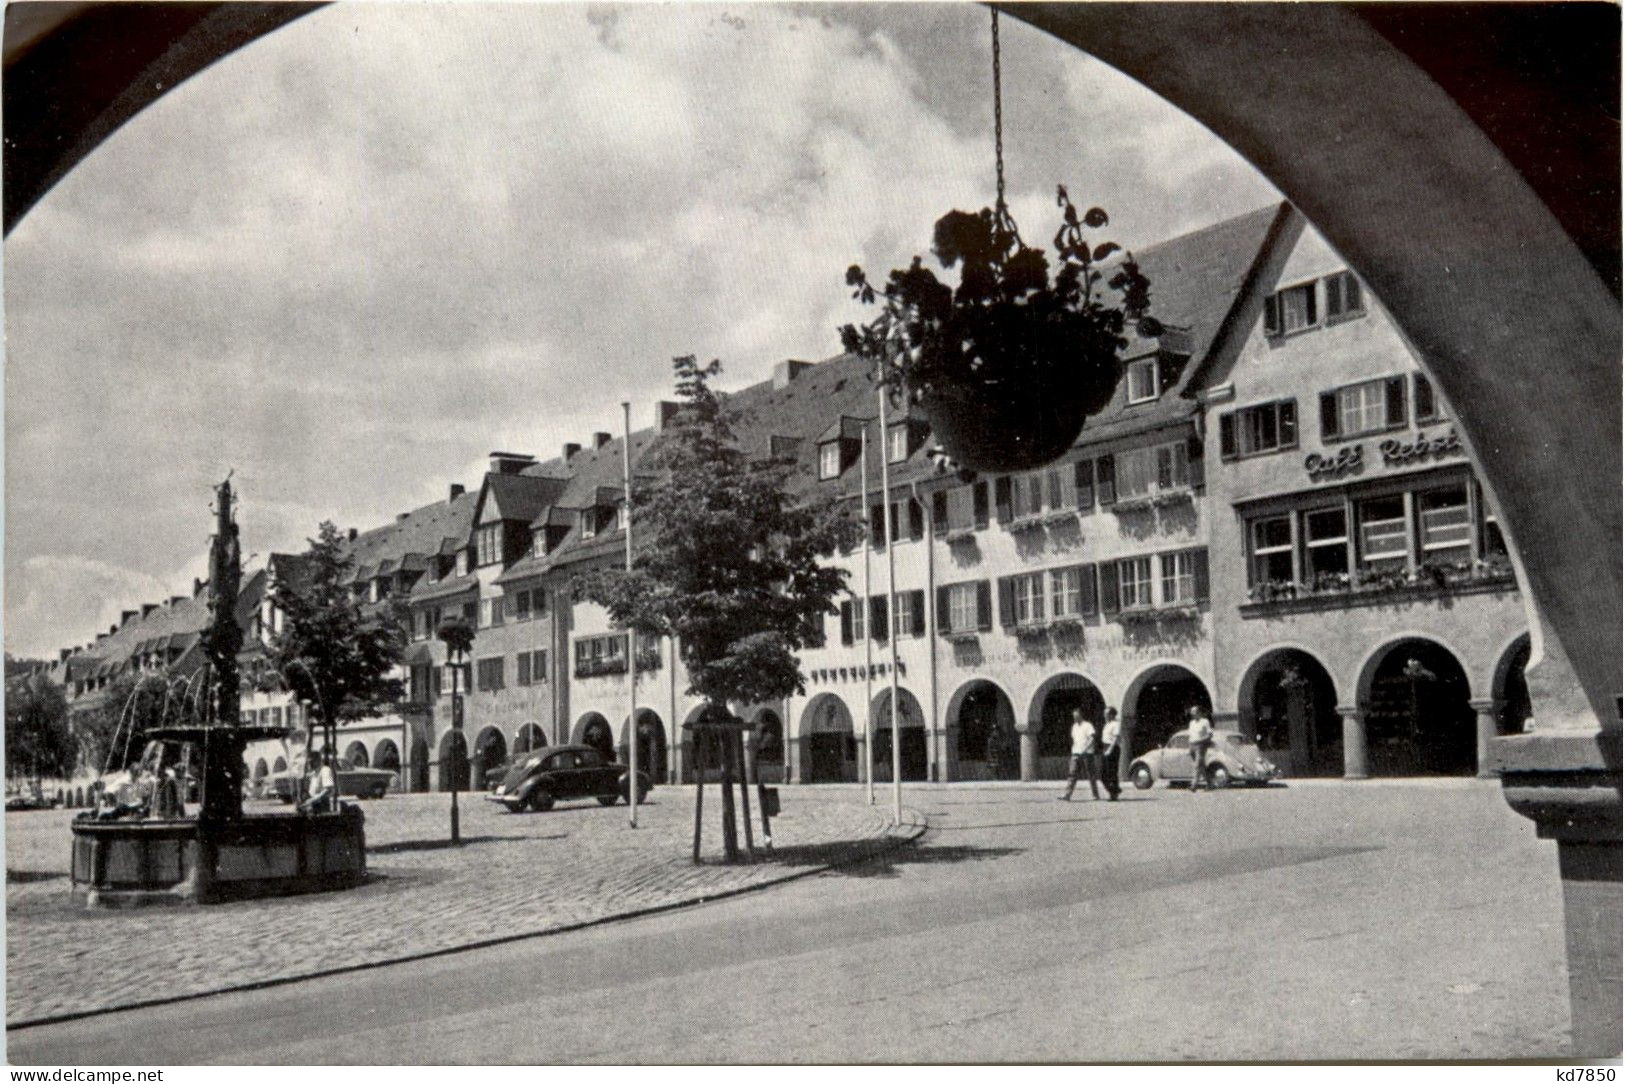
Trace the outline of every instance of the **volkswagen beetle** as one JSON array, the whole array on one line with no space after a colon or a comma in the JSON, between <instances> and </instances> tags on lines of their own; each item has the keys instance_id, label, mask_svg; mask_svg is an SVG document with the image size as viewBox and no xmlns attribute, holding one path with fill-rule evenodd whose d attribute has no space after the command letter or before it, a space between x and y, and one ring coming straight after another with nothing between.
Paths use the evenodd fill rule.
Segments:
<instances>
[{"instance_id":1,"label":"volkswagen beetle","mask_svg":"<svg viewBox=\"0 0 1625 1084\"><path fill-rule=\"evenodd\" d=\"M547 811L558 801L593 798L606 807L628 799L629 772L625 766L606 760L598 749L584 744L543 748L515 760L503 781L485 799L504 805L510 812ZM649 776L641 770L638 774L638 800L642 801L652 786Z\"/></svg>"},{"instance_id":2,"label":"volkswagen beetle","mask_svg":"<svg viewBox=\"0 0 1625 1084\"><path fill-rule=\"evenodd\" d=\"M1234 784L1264 785L1279 777L1282 771L1263 756L1256 742L1238 732L1216 730L1205 758L1205 774L1208 783L1217 789ZM1159 778L1173 784L1191 785L1193 769L1187 732L1181 731L1172 735L1165 746L1137 757L1129 767L1129 777L1136 789L1149 790Z\"/></svg>"}]
</instances>

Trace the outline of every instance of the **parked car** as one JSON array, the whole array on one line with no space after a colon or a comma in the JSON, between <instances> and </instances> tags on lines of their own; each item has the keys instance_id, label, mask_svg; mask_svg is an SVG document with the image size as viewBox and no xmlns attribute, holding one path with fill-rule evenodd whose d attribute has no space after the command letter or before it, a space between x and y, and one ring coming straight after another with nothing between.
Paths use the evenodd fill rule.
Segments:
<instances>
[{"instance_id":1,"label":"parked car","mask_svg":"<svg viewBox=\"0 0 1625 1084\"><path fill-rule=\"evenodd\" d=\"M359 767L346 760L341 760L334 772L339 796L371 799L383 797L396 777L393 770ZM295 760L295 766L264 778L262 793L267 797L275 797L289 805L296 800L304 773L302 755Z\"/></svg>"},{"instance_id":2,"label":"parked car","mask_svg":"<svg viewBox=\"0 0 1625 1084\"><path fill-rule=\"evenodd\" d=\"M511 812L549 810L556 801L595 798L601 805L610 806L629 797L629 771L624 765L606 761L598 749L584 745L567 745L538 750L515 761L504 779L485 799L504 805ZM646 773L638 772L638 797L641 802L653 785Z\"/></svg>"},{"instance_id":3,"label":"parked car","mask_svg":"<svg viewBox=\"0 0 1625 1084\"><path fill-rule=\"evenodd\" d=\"M1238 732L1216 730L1205 760L1207 781L1216 788L1238 783L1263 786L1281 775L1280 769L1264 758L1256 742ZM1188 736L1184 731L1173 735L1163 747L1145 754L1132 762L1128 775L1136 789L1149 790L1158 779L1174 784L1191 785L1193 772Z\"/></svg>"}]
</instances>

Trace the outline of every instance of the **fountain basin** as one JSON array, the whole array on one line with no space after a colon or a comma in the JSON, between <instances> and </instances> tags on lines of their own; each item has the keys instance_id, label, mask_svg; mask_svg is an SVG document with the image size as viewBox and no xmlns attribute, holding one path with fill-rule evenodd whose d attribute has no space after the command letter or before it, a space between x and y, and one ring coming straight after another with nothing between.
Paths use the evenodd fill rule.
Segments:
<instances>
[{"instance_id":1,"label":"fountain basin","mask_svg":"<svg viewBox=\"0 0 1625 1084\"><path fill-rule=\"evenodd\" d=\"M175 903L211 903L357 887L366 878L364 814L355 806L345 804L337 814L251 816L218 823L197 820L73 821L71 879L75 893L83 895L87 906L115 907Z\"/></svg>"}]
</instances>

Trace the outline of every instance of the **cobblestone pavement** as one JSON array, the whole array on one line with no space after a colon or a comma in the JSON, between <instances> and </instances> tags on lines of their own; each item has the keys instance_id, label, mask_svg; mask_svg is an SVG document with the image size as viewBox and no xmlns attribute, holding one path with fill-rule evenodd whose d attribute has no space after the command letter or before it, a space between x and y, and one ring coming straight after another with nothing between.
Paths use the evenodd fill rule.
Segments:
<instances>
[{"instance_id":1,"label":"cobblestone pavement","mask_svg":"<svg viewBox=\"0 0 1625 1084\"><path fill-rule=\"evenodd\" d=\"M858 859L918 831L888 831L886 809L868 807L855 790L781 789L783 812L774 822L775 856L755 865L721 866L715 789L707 796L707 864L691 863L692 787L661 787L640 810L638 831L628 828L626 806L566 805L544 814L512 815L476 796L461 796L463 847L447 847L449 795L398 795L366 804L369 883L357 890L212 906L88 911L70 895L68 811L6 814L7 1024L317 973L549 930L765 885L827 864ZM277 808L254 802L255 813Z\"/></svg>"}]
</instances>

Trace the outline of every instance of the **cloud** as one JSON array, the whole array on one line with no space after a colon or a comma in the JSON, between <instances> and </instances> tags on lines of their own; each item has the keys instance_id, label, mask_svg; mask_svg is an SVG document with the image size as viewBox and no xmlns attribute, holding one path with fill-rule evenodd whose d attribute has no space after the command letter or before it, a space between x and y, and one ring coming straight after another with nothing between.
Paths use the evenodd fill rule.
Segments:
<instances>
[{"instance_id":1,"label":"cloud","mask_svg":"<svg viewBox=\"0 0 1625 1084\"><path fill-rule=\"evenodd\" d=\"M840 278L853 261L880 273L925 249L937 214L991 201L990 117L983 88L985 11L948 5L790 8L773 5L388 5L332 5L293 23L185 83L126 125L40 203L6 241L7 554L18 563L58 554L160 578L204 544L209 485L237 469L248 550L298 549L323 517L366 528L473 481L485 453L497 446L546 456L597 429L619 429L619 401L632 398L638 424L668 391L672 355L722 357L731 387L755 382L783 357L822 358L837 350L836 326L857 317ZM1105 202L1141 245L1189 224L1189 191L1230 167L1200 148L1201 132L1099 64L1011 20L1007 77L1013 203L1039 217L1052 207L1053 184L1089 170L1088 202ZM8 627L21 634L46 612L7 606ZM1157 148L1136 148L1140 128L1154 132Z\"/></svg>"},{"instance_id":2,"label":"cloud","mask_svg":"<svg viewBox=\"0 0 1625 1084\"><path fill-rule=\"evenodd\" d=\"M161 602L171 594L184 593L190 587L179 589L152 576L128 568L84 558L36 555L15 566L8 562L6 573L6 618L5 651L23 657L55 658L57 649L92 640L95 633L118 623L123 610L137 608L144 602Z\"/></svg>"}]
</instances>

